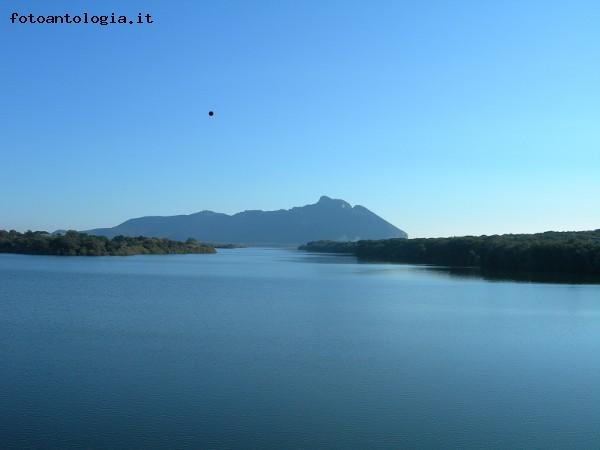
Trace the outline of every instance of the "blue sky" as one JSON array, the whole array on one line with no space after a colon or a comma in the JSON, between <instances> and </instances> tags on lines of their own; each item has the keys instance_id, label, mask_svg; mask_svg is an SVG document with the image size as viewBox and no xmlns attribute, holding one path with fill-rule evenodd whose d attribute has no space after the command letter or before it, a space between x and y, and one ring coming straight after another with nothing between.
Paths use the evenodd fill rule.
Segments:
<instances>
[{"instance_id":1,"label":"blue sky","mask_svg":"<svg viewBox=\"0 0 600 450\"><path fill-rule=\"evenodd\" d=\"M0 109L0 228L30 229L87 228L114 225L135 216L183 214L208 209L230 213L248 209L280 209L314 202L323 194L366 206L415 237L600 228L600 3L593 1L404 1L177 1L57 1L18 1L0 6L0 42L2 46ZM156 23L142 26L10 25L10 13L73 14L85 11L91 14L152 14Z\"/></svg>"}]
</instances>

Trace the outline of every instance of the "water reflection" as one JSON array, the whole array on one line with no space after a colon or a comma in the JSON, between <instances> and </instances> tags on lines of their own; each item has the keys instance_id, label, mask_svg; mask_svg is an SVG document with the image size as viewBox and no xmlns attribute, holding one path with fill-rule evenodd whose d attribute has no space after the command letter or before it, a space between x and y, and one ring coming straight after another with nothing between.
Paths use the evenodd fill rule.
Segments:
<instances>
[{"instance_id":1,"label":"water reflection","mask_svg":"<svg viewBox=\"0 0 600 450\"><path fill-rule=\"evenodd\" d=\"M368 270L357 270L356 273L370 274L395 273L399 274L408 271L426 271L434 274L467 279L481 279L493 282L503 282L507 281L527 283L566 284L600 284L600 275L578 274L559 274L527 272L516 272L500 271L496 272L484 271L476 267L457 267L393 263L384 261L362 260L353 255L348 254L306 253L299 254L282 258L282 261L315 264L352 264L360 266L370 266Z\"/></svg>"},{"instance_id":2,"label":"water reflection","mask_svg":"<svg viewBox=\"0 0 600 450\"><path fill-rule=\"evenodd\" d=\"M600 284L600 275L572 274L557 274L526 272L487 272L475 267L451 267L429 266L420 266L425 270L461 278L475 278L484 279L488 281L508 281L530 283L572 284Z\"/></svg>"}]
</instances>

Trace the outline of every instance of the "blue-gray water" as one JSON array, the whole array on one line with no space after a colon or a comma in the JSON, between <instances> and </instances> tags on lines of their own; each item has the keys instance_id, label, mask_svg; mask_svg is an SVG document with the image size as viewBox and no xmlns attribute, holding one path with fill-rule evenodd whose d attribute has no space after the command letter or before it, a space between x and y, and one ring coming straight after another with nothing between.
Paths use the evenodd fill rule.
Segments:
<instances>
[{"instance_id":1,"label":"blue-gray water","mask_svg":"<svg viewBox=\"0 0 600 450\"><path fill-rule=\"evenodd\" d=\"M383 264L359 264L351 257L315 255L289 250L239 249L221 251L216 255L150 256L91 258L0 255L0 447L47 449L228 448L303 449L336 448L600 448L600 286L523 283L464 278L410 266Z\"/></svg>"}]
</instances>

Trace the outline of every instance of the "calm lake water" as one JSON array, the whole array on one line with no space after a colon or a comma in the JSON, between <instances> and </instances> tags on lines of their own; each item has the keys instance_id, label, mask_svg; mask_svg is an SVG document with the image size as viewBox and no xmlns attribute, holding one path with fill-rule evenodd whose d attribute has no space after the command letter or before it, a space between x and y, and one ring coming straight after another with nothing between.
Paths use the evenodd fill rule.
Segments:
<instances>
[{"instance_id":1,"label":"calm lake water","mask_svg":"<svg viewBox=\"0 0 600 450\"><path fill-rule=\"evenodd\" d=\"M460 277L413 266L357 263L352 257L308 254L292 250L238 249L221 251L216 255L147 256L94 258L0 255L0 448L64 449L221 448L307 449L448 448L600 448L600 286L497 281Z\"/></svg>"}]
</instances>

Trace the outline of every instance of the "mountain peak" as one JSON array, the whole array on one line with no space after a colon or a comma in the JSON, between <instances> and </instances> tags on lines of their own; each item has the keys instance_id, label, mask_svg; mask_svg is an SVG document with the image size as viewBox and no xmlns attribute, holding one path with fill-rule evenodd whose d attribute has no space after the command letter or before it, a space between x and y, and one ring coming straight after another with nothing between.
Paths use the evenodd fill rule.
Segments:
<instances>
[{"instance_id":1,"label":"mountain peak","mask_svg":"<svg viewBox=\"0 0 600 450\"><path fill-rule=\"evenodd\" d=\"M351 205L345 201L341 199L333 199L325 195L324 195L319 198L319 200L316 205L333 205L338 206L344 208L351 208Z\"/></svg>"}]
</instances>

